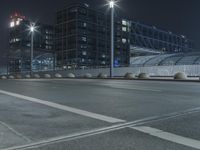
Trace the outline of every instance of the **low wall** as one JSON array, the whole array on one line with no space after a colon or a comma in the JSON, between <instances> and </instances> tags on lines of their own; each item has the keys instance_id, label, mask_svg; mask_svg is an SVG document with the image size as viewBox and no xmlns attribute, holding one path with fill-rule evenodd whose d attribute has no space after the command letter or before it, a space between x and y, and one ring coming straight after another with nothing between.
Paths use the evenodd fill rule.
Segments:
<instances>
[{"instance_id":1,"label":"low wall","mask_svg":"<svg viewBox=\"0 0 200 150\"><path fill-rule=\"evenodd\" d=\"M147 73L151 76L173 76L178 72L184 72L189 76L200 76L200 65L180 65L176 66L159 66L141 67L129 67L115 68L114 71L114 76L124 76L127 72L131 72L137 75L141 73ZM82 76L88 73L92 74L92 76L97 76L99 73L103 73L109 75L110 70L108 69L110 68L102 68L98 69L86 69L74 70L56 71L50 71L40 72L40 74L50 73L52 76L56 73L58 73L62 74L63 77L66 77L68 73L73 73L77 76Z\"/></svg>"}]
</instances>

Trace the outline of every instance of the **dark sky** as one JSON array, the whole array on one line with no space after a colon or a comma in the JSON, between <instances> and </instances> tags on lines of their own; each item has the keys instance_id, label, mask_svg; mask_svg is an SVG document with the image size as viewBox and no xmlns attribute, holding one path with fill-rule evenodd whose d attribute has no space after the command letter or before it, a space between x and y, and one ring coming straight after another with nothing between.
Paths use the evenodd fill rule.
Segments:
<instances>
[{"instance_id":1,"label":"dark sky","mask_svg":"<svg viewBox=\"0 0 200 150\"><path fill-rule=\"evenodd\" d=\"M120 6L119 10L123 16L125 16L130 19L134 19L141 22L159 27L163 29L169 30L176 33L185 35L189 38L195 40L197 44L200 43L200 27L200 0L120 0L119 4ZM8 19L11 13L17 11L30 18L33 20L38 20L41 22L49 23L53 24L55 17L55 11L60 8L62 8L65 3L80 2L85 2L89 3L93 7L102 8L106 1L107 0L0 0L0 50L1 52L6 49L6 43L7 39L6 34L7 33L6 29L8 26Z\"/></svg>"}]
</instances>

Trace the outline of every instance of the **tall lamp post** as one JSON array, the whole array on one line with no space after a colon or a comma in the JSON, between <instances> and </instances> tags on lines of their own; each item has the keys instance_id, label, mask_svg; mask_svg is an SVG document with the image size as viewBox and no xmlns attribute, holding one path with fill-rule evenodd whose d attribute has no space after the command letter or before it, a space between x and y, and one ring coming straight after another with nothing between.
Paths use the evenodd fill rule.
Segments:
<instances>
[{"instance_id":1,"label":"tall lamp post","mask_svg":"<svg viewBox=\"0 0 200 150\"><path fill-rule=\"evenodd\" d=\"M33 56L34 42L34 33L36 29L35 25L36 24L32 23L29 28L31 35L31 50L30 57L31 55L30 64L30 73L32 77L33 74Z\"/></svg>"},{"instance_id":2,"label":"tall lamp post","mask_svg":"<svg viewBox=\"0 0 200 150\"><path fill-rule=\"evenodd\" d=\"M113 76L114 62L114 10L115 2L116 1L112 0L109 2L109 4L111 11L111 57L110 62L111 60L110 65L110 75L111 79Z\"/></svg>"}]
</instances>

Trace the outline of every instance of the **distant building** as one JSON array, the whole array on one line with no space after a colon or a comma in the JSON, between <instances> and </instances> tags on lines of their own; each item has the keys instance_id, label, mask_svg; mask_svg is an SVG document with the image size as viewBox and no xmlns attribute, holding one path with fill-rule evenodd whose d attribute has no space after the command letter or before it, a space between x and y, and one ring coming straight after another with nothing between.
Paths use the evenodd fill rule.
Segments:
<instances>
[{"instance_id":1,"label":"distant building","mask_svg":"<svg viewBox=\"0 0 200 150\"><path fill-rule=\"evenodd\" d=\"M149 26L135 21L131 21L123 19L122 20L122 32L128 32L128 36L125 37L130 41L130 52L131 56L145 55L163 53L172 53L189 52L194 50L194 46L193 42L182 35L178 35L173 33L169 31L162 30L154 26Z\"/></svg>"},{"instance_id":2,"label":"distant building","mask_svg":"<svg viewBox=\"0 0 200 150\"><path fill-rule=\"evenodd\" d=\"M109 52L110 46L109 42L110 38L109 34L109 25L107 19L108 19L106 15L100 12L95 11L85 4L81 5L73 5L66 8L62 10L57 12L56 25L56 33L55 46L57 54L57 63L58 67L73 66L77 66L81 67L88 66L105 66L109 65Z\"/></svg>"},{"instance_id":3,"label":"distant building","mask_svg":"<svg viewBox=\"0 0 200 150\"><path fill-rule=\"evenodd\" d=\"M104 67L109 66L110 62L110 13L104 13L91 8L88 4L75 4L67 7L57 12L56 16L56 31L55 46L57 57L57 67L96 67L94 66ZM194 47L193 43L184 36L180 36L167 31L161 30L153 26L149 26L141 23L125 19L115 16L115 57L114 62L115 66L125 66L129 65L130 61L130 57L141 55L155 54L162 53L170 53L185 52L192 51Z\"/></svg>"},{"instance_id":4,"label":"distant building","mask_svg":"<svg viewBox=\"0 0 200 150\"><path fill-rule=\"evenodd\" d=\"M28 30L28 26L30 26L31 22L31 21L26 18L26 17L19 14L20 13L16 13L10 16L9 31L9 50L8 54L9 58L9 62L8 69L10 73L28 71L30 71L30 52L31 40L30 31ZM40 58L40 56L45 55L46 57L49 52L52 56L51 59L53 59L54 41L54 27L50 25L40 24L42 23L38 23L35 25L39 28L37 28L37 32L34 33L34 58ZM33 66L33 69L38 69L39 65L38 64L38 61L40 61L41 63L45 63L40 60L36 60L34 59L34 64L37 64ZM49 60L51 58L45 58ZM49 67L50 67L48 63L47 65ZM51 61L51 65L52 67L52 63Z\"/></svg>"}]
</instances>

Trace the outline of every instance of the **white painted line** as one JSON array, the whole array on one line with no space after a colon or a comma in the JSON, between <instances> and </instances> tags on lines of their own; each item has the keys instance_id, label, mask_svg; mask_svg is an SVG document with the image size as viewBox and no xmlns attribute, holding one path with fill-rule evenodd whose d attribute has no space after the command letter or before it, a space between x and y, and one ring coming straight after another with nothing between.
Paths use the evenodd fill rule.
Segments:
<instances>
[{"instance_id":1,"label":"white painted line","mask_svg":"<svg viewBox=\"0 0 200 150\"><path fill-rule=\"evenodd\" d=\"M189 147L193 148L200 149L200 141L193 139L181 136L167 132L165 132L161 130L145 126L142 126L138 127L131 127L132 129L148 134L158 138L162 139L175 143L183 145Z\"/></svg>"},{"instance_id":2,"label":"white painted line","mask_svg":"<svg viewBox=\"0 0 200 150\"><path fill-rule=\"evenodd\" d=\"M158 121L165 120L170 118L177 117L185 115L187 115L187 113L183 113L181 112L178 116L177 114L179 113L169 113L172 115L174 114L175 116L169 116L168 114L159 116L154 116L141 119L130 122L123 123L114 125L107 127L96 129L88 131L85 131L77 133L72 133L74 134L59 137L55 137L48 139L47 139L33 143L28 144L24 145L11 147L3 149L1 150L24 150L29 148L36 147L38 148L42 146L53 144L65 141L69 141L86 137L91 137L89 136L97 135L114 131L126 128L130 128L135 129L134 126L137 126L153 122ZM185 112L192 110L190 109L191 110L186 110ZM195 110L199 108L194 108Z\"/></svg>"},{"instance_id":3,"label":"white painted line","mask_svg":"<svg viewBox=\"0 0 200 150\"><path fill-rule=\"evenodd\" d=\"M97 135L114 131L126 128L126 127L130 127L139 123L143 122L156 118L156 116L154 117L149 117L142 119L137 120L130 122L123 123L101 128L88 131L81 132L77 133L74 133L69 135L57 137L52 137L54 138L47 139L40 141L24 145L16 146L3 149L1 150L23 150L36 147L38 148L42 146L44 146L61 142L66 141L64 142L78 139L92 136Z\"/></svg>"},{"instance_id":4,"label":"white painted line","mask_svg":"<svg viewBox=\"0 0 200 150\"><path fill-rule=\"evenodd\" d=\"M35 102L33 103L38 103L44 105L61 110L67 111L73 113L83 116L84 116L95 119L103 121L110 123L114 123L125 122L127 121L123 120L107 116L103 115L90 112L78 109L64 105L59 104L51 102L44 100L39 99L15 93L13 93L6 91L0 90L0 93L14 97L28 101Z\"/></svg>"}]
</instances>

